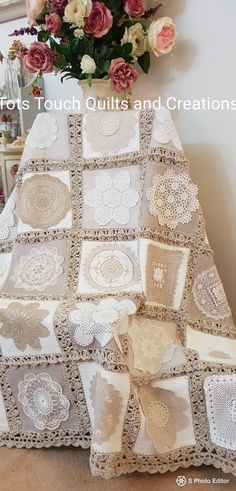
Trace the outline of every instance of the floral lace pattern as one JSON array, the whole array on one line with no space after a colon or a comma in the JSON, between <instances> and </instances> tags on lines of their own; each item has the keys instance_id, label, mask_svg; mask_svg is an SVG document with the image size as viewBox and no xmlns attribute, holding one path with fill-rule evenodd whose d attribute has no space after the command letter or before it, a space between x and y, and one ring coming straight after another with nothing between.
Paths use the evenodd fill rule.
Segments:
<instances>
[{"instance_id":1,"label":"floral lace pattern","mask_svg":"<svg viewBox=\"0 0 236 491\"><path fill-rule=\"evenodd\" d=\"M118 335L126 334L128 327L128 316L134 314L137 309L135 303L128 299L118 300L112 298L108 298L100 301L97 305L92 302L81 302L76 305L76 310L73 310L70 314L69 319L75 328L73 335L76 342L82 346L89 346L95 338L103 348L105 346L110 342L112 338L114 338L119 348L122 350Z\"/></svg>"},{"instance_id":2,"label":"floral lace pattern","mask_svg":"<svg viewBox=\"0 0 236 491\"><path fill-rule=\"evenodd\" d=\"M179 151L183 151L182 145L178 135L177 131L170 114L169 110L165 107L161 107L157 112L156 110L155 116L156 122L154 126L154 136L157 142L161 144L166 144L171 142Z\"/></svg>"},{"instance_id":3,"label":"floral lace pattern","mask_svg":"<svg viewBox=\"0 0 236 491\"><path fill-rule=\"evenodd\" d=\"M59 427L62 421L66 421L69 416L70 401L63 395L61 386L51 378L48 373L42 373L35 375L32 373L28 373L25 377L23 381L19 382L18 387L18 399L21 404L26 415L34 421L35 427L39 430L46 430L44 429L54 430Z\"/></svg>"},{"instance_id":4,"label":"floral lace pattern","mask_svg":"<svg viewBox=\"0 0 236 491\"><path fill-rule=\"evenodd\" d=\"M236 378L235 373L231 375L216 375L210 376L205 379L204 388L206 396L207 413L210 426L210 432L212 441L221 447L233 450L236 450Z\"/></svg>"},{"instance_id":5,"label":"floral lace pattern","mask_svg":"<svg viewBox=\"0 0 236 491\"><path fill-rule=\"evenodd\" d=\"M14 217L14 211L16 203L15 201L16 195L16 189L14 189L11 195L8 199L6 204L3 210L0 215L0 240L5 240L9 237L10 233L10 228L14 226L15 222Z\"/></svg>"},{"instance_id":6,"label":"floral lace pattern","mask_svg":"<svg viewBox=\"0 0 236 491\"><path fill-rule=\"evenodd\" d=\"M18 265L14 267L14 273L10 279L14 284L15 288L21 288L29 292L35 290L42 293L49 285L56 285L59 277L63 272L62 263L64 262L64 258L58 255L58 251L56 247L50 249L43 245L36 248L32 248L28 254L21 257Z\"/></svg>"},{"instance_id":7,"label":"floral lace pattern","mask_svg":"<svg viewBox=\"0 0 236 491\"><path fill-rule=\"evenodd\" d=\"M223 286L215 266L214 266L209 269L200 273L197 277L194 282L193 289L193 294L194 300L199 310L207 317L212 318L218 320L230 317L231 313L224 290Z\"/></svg>"},{"instance_id":8,"label":"floral lace pattern","mask_svg":"<svg viewBox=\"0 0 236 491\"><path fill-rule=\"evenodd\" d=\"M109 439L114 432L116 427L119 423L121 410L121 397L119 393L112 384L108 383L106 379L98 372L92 379L90 386L90 396L94 410L94 418L93 441L100 444Z\"/></svg>"},{"instance_id":9,"label":"floral lace pattern","mask_svg":"<svg viewBox=\"0 0 236 491\"><path fill-rule=\"evenodd\" d=\"M191 183L188 174L184 173L176 174L173 169L169 169L162 175L155 175L152 181L152 187L147 190L147 197L150 202L149 206L149 210L152 215L157 217L158 221L161 226L165 225L171 229L175 229L180 223L185 224L190 222L192 218L192 213L199 208L199 203L196 197L198 190L197 186Z\"/></svg>"},{"instance_id":10,"label":"floral lace pattern","mask_svg":"<svg viewBox=\"0 0 236 491\"><path fill-rule=\"evenodd\" d=\"M116 175L114 179L112 179L109 173L104 171L96 175L96 188L86 193L84 198L86 205L95 209L95 220L98 225L106 225L114 219L119 225L125 225L129 223L130 219L130 209L134 207L138 203L139 197L139 193L130 187L130 174L126 171L119 171Z\"/></svg>"},{"instance_id":11,"label":"floral lace pattern","mask_svg":"<svg viewBox=\"0 0 236 491\"><path fill-rule=\"evenodd\" d=\"M6 338L12 338L16 346L20 351L24 351L29 346L40 351L41 347L40 338L49 336L49 330L41 323L47 316L49 312L44 309L40 309L38 303L31 303L27 305L23 305L18 302L13 302L5 309L0 309L0 322L2 326L0 329L0 335Z\"/></svg>"},{"instance_id":12,"label":"floral lace pattern","mask_svg":"<svg viewBox=\"0 0 236 491\"><path fill-rule=\"evenodd\" d=\"M35 175L25 180L21 189L19 197L19 214L22 222L27 224L34 228L48 229L48 228L56 225L65 217L70 208L70 194L66 185L58 178L48 174L42 174L38 175Z\"/></svg>"},{"instance_id":13,"label":"floral lace pattern","mask_svg":"<svg viewBox=\"0 0 236 491\"><path fill-rule=\"evenodd\" d=\"M27 138L26 143L32 150L37 148L42 149L51 147L56 140L57 136L58 128L56 119L51 115L47 113L42 113L38 115L37 121L37 125L33 125L33 126Z\"/></svg>"},{"instance_id":14,"label":"floral lace pattern","mask_svg":"<svg viewBox=\"0 0 236 491\"><path fill-rule=\"evenodd\" d=\"M148 372L151 374L157 374L162 364L170 361L177 346L176 344L175 331L175 326L167 323L163 323L149 319L143 318L137 315L131 322L129 327L128 334L132 341L132 348L134 355L134 367L144 372Z\"/></svg>"}]
</instances>

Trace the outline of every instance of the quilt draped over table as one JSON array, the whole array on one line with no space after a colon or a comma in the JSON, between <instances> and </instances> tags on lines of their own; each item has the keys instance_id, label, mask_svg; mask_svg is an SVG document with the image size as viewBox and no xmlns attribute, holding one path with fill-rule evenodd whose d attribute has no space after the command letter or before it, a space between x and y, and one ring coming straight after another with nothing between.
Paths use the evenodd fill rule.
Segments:
<instances>
[{"instance_id":1,"label":"quilt draped over table","mask_svg":"<svg viewBox=\"0 0 236 491\"><path fill-rule=\"evenodd\" d=\"M70 445L91 449L90 460L92 473L107 478L134 471L162 472L192 465L212 464L226 472L236 473L236 335L231 313L207 237L196 185L192 183L180 140L168 111L163 108L158 111L96 112L68 115L39 114L29 134L17 179L17 185L0 217L0 350L0 444L25 448Z\"/></svg>"}]
</instances>

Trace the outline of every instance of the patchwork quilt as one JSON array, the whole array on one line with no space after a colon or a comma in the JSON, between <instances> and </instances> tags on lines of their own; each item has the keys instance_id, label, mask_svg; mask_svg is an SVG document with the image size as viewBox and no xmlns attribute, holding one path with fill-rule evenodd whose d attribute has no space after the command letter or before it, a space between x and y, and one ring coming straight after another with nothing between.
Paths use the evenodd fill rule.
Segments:
<instances>
[{"instance_id":1,"label":"patchwork quilt","mask_svg":"<svg viewBox=\"0 0 236 491\"><path fill-rule=\"evenodd\" d=\"M90 462L92 473L108 478L135 471L162 472L192 465L209 464L236 475L236 333L230 310L207 237L196 185L192 183L179 137L168 111L163 108L156 112L105 112L65 115L39 114L28 137L17 179L17 184L0 217L0 445L31 448L70 445L91 449Z\"/></svg>"}]
</instances>

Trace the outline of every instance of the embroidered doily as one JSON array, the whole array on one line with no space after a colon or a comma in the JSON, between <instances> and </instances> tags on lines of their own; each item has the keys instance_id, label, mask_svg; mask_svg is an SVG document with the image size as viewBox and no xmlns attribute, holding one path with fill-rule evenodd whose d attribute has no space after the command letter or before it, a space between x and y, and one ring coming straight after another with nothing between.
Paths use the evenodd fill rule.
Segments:
<instances>
[{"instance_id":1,"label":"embroidered doily","mask_svg":"<svg viewBox=\"0 0 236 491\"><path fill-rule=\"evenodd\" d=\"M134 356L134 368L141 370L143 372L148 372L153 375L159 371L163 363L170 361L172 359L174 352L177 347L175 333L173 335L173 330L169 331L166 324L137 316L131 322L127 333L132 341L132 349Z\"/></svg>"},{"instance_id":2,"label":"embroidered doily","mask_svg":"<svg viewBox=\"0 0 236 491\"><path fill-rule=\"evenodd\" d=\"M113 337L121 350L121 346L119 340L119 335L126 334L128 327L128 316L133 314L136 312L137 308L136 304L129 299L119 300L109 298L100 301L98 304L91 302L81 302L76 305L76 310L71 311L69 318L71 322L75 327L74 334L74 338L77 343L82 346L89 346L95 338L103 348L105 346L110 342Z\"/></svg>"},{"instance_id":3,"label":"embroidered doily","mask_svg":"<svg viewBox=\"0 0 236 491\"><path fill-rule=\"evenodd\" d=\"M94 152L99 152L103 154L109 153L113 154L128 147L130 140L134 137L137 120L136 112L130 111L126 111L125 114L121 114L113 112L99 111L95 113L89 112L86 116L86 121L84 126L84 130L88 142Z\"/></svg>"},{"instance_id":4,"label":"embroidered doily","mask_svg":"<svg viewBox=\"0 0 236 491\"><path fill-rule=\"evenodd\" d=\"M26 415L33 421L36 428L40 430L48 429L50 430L54 430L58 428L62 422L67 420L69 416L69 412L70 404L68 399L63 395L61 386L51 378L48 373L41 373L37 375L30 373L24 377L24 380L19 382L18 387L18 399L21 404Z\"/></svg>"},{"instance_id":5,"label":"embroidered doily","mask_svg":"<svg viewBox=\"0 0 236 491\"><path fill-rule=\"evenodd\" d=\"M16 190L15 187L11 195L8 199L6 204L3 210L0 215L0 240L4 240L8 238L10 234L10 228L14 226L14 215L13 213L15 208L16 202Z\"/></svg>"},{"instance_id":6,"label":"embroidered doily","mask_svg":"<svg viewBox=\"0 0 236 491\"><path fill-rule=\"evenodd\" d=\"M195 280L193 286L193 294L194 300L199 310L205 315L216 320L219 320L230 317L231 313L227 300L223 287L222 283L215 266L199 274Z\"/></svg>"},{"instance_id":7,"label":"embroidered doily","mask_svg":"<svg viewBox=\"0 0 236 491\"><path fill-rule=\"evenodd\" d=\"M209 422L211 438L213 442L222 447L233 450L236 450L236 377L233 373L232 375L214 375L210 376L205 379L204 388L206 396L207 415Z\"/></svg>"},{"instance_id":8,"label":"embroidered doily","mask_svg":"<svg viewBox=\"0 0 236 491\"><path fill-rule=\"evenodd\" d=\"M122 399L118 390L103 377L98 371L92 378L90 386L90 397L94 411L94 426L92 436L93 443L101 444L109 439L114 433L116 428L119 423L122 409Z\"/></svg>"},{"instance_id":9,"label":"embroidered doily","mask_svg":"<svg viewBox=\"0 0 236 491\"><path fill-rule=\"evenodd\" d=\"M86 257L83 269L85 278L92 286L101 291L118 291L129 287L133 284L137 283L140 277L138 262L134 253L130 248L123 245L118 246L115 242L114 244L104 245L96 248Z\"/></svg>"},{"instance_id":10,"label":"embroidered doily","mask_svg":"<svg viewBox=\"0 0 236 491\"><path fill-rule=\"evenodd\" d=\"M167 406L167 405L162 402L158 401L154 401L149 405L148 409L148 413L150 418L154 425L158 428L162 428L166 426L169 418L169 410Z\"/></svg>"},{"instance_id":11,"label":"embroidered doily","mask_svg":"<svg viewBox=\"0 0 236 491\"><path fill-rule=\"evenodd\" d=\"M98 173L96 177L96 188L86 193L84 198L86 205L95 209L95 222L100 225L106 225L114 219L119 225L125 225L129 223L130 219L130 209L136 206L139 200L139 193L130 187L130 174L126 171L119 171L113 180L108 172L104 171Z\"/></svg>"},{"instance_id":12,"label":"embroidered doily","mask_svg":"<svg viewBox=\"0 0 236 491\"><path fill-rule=\"evenodd\" d=\"M58 130L57 123L56 119L51 115L47 113L40 113L37 118L26 140L26 143L30 148L35 149L37 148L42 149L51 147L57 138L57 134Z\"/></svg>"},{"instance_id":13,"label":"embroidered doily","mask_svg":"<svg viewBox=\"0 0 236 491\"><path fill-rule=\"evenodd\" d=\"M165 225L172 229L176 228L179 223L184 224L189 223L192 218L192 213L199 208L199 203L196 197L198 190L197 186L191 183L190 180L189 175L185 173L177 174L172 169L168 169L163 175L155 175L152 181L152 187L147 190L147 197L150 202L149 205L149 211L152 215L157 217L159 223L163 226Z\"/></svg>"},{"instance_id":14,"label":"embroidered doily","mask_svg":"<svg viewBox=\"0 0 236 491\"><path fill-rule=\"evenodd\" d=\"M13 302L4 309L0 309L0 320L1 326L0 331L0 335L7 339L12 338L16 347L19 351L25 351L28 346L39 351L41 348L40 338L47 337L49 336L49 332L46 326L41 323L49 314L48 310L40 308L40 304L36 303L31 303L24 305L18 302Z\"/></svg>"},{"instance_id":15,"label":"embroidered doily","mask_svg":"<svg viewBox=\"0 0 236 491\"><path fill-rule=\"evenodd\" d=\"M66 215L70 208L70 194L67 186L59 178L46 174L39 174L31 177L24 181L19 196L19 214L23 223L26 223L33 228L38 228L45 229L57 225Z\"/></svg>"},{"instance_id":16,"label":"embroidered doily","mask_svg":"<svg viewBox=\"0 0 236 491\"><path fill-rule=\"evenodd\" d=\"M26 255L21 256L18 265L14 267L14 273L10 278L16 288L22 288L29 292L35 290L39 292L43 292L49 286L57 284L58 278L63 272L63 268L61 266L64 260L63 256L59 256L57 248L53 247L49 249L44 245L36 248L32 248L30 252Z\"/></svg>"},{"instance_id":17,"label":"embroidered doily","mask_svg":"<svg viewBox=\"0 0 236 491\"><path fill-rule=\"evenodd\" d=\"M157 111L155 113L155 117L156 121L154 127L154 136L157 142L162 144L166 144L171 142L179 151L183 151L182 145L178 134L168 108L162 107Z\"/></svg>"}]
</instances>

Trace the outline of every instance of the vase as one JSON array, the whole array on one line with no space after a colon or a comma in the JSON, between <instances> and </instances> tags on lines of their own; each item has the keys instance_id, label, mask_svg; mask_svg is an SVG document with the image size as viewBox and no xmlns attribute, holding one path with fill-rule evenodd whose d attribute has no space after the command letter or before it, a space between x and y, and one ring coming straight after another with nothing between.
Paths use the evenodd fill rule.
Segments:
<instances>
[{"instance_id":1,"label":"vase","mask_svg":"<svg viewBox=\"0 0 236 491\"><path fill-rule=\"evenodd\" d=\"M79 84L82 90L84 98L92 97L100 99L103 99L113 95L111 81L110 79L93 79L93 81L91 87L88 84L87 80L83 80L79 81Z\"/></svg>"},{"instance_id":2,"label":"vase","mask_svg":"<svg viewBox=\"0 0 236 491\"><path fill-rule=\"evenodd\" d=\"M96 108L99 110L113 111L122 110L121 101L127 98L122 94L118 94L113 90L112 83L111 79L93 79L91 87L89 87L87 80L83 80L79 81L79 86L81 87L83 96L82 107L83 113L94 107L96 101ZM128 100L128 108L130 108L130 100Z\"/></svg>"}]
</instances>

